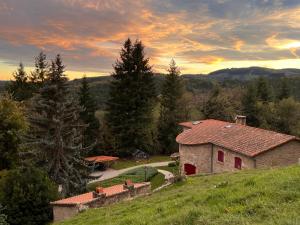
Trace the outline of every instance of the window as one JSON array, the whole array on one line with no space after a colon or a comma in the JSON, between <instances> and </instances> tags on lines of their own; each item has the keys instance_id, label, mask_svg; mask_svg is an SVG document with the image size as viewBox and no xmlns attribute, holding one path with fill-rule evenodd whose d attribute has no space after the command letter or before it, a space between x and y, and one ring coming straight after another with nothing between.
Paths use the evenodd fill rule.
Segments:
<instances>
[{"instance_id":1,"label":"window","mask_svg":"<svg viewBox=\"0 0 300 225\"><path fill-rule=\"evenodd\" d=\"M241 169L242 161L242 159L238 157L233 158L235 159L235 163L234 167L238 169Z\"/></svg>"},{"instance_id":2,"label":"window","mask_svg":"<svg viewBox=\"0 0 300 225\"><path fill-rule=\"evenodd\" d=\"M220 162L224 162L224 152L222 151L218 151L218 161Z\"/></svg>"}]
</instances>

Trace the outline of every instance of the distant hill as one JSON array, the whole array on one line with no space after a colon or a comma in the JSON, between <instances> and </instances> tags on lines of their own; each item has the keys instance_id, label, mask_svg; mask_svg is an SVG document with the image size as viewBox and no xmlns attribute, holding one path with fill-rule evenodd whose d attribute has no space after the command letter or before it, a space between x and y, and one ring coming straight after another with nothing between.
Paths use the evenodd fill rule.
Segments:
<instances>
[{"instance_id":1,"label":"distant hill","mask_svg":"<svg viewBox=\"0 0 300 225\"><path fill-rule=\"evenodd\" d=\"M9 81L1 81L0 79L0 93L5 91L5 88Z\"/></svg>"},{"instance_id":2,"label":"distant hill","mask_svg":"<svg viewBox=\"0 0 300 225\"><path fill-rule=\"evenodd\" d=\"M208 93L214 85L215 81L219 81L222 86L226 87L233 88L259 77L274 78L271 82L275 89L275 90L279 87L281 80L277 78L288 77L289 86L292 94L296 99L300 99L300 91L299 87L300 83L300 69L271 69L260 67L250 67L248 68L240 68L224 69L212 72L206 75L202 74L183 74L182 77L185 83L186 90L194 94ZM87 80L90 85L91 92L95 98L99 109L103 109L108 99L109 89L109 84L112 79L112 76L99 76L97 77L88 77ZM163 74L155 74L154 79L159 95L161 85L165 75ZM81 78L69 81L75 92L80 86ZM6 86L9 81L0 81L0 93L4 91Z\"/></svg>"},{"instance_id":3,"label":"distant hill","mask_svg":"<svg viewBox=\"0 0 300 225\"><path fill-rule=\"evenodd\" d=\"M300 69L272 69L261 67L250 67L248 68L238 68L224 69L215 71L208 74L207 77L219 80L232 79L246 81L244 80L249 80L254 79L260 77L272 78L289 77L300 77Z\"/></svg>"}]
</instances>

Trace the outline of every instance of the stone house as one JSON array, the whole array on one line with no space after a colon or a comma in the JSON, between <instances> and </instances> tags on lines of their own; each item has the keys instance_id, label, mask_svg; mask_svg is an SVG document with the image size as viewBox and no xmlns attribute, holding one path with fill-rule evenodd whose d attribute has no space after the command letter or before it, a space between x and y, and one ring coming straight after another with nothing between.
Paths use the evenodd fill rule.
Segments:
<instances>
[{"instance_id":1,"label":"stone house","mask_svg":"<svg viewBox=\"0 0 300 225\"><path fill-rule=\"evenodd\" d=\"M96 208L119 202L119 201L131 199L136 197L146 195L151 192L151 185L149 182L137 183L133 183L130 181L126 181L124 185L120 184L105 188L99 187L94 191L71 197L59 200L51 203L53 210L54 222L61 221L74 216L80 212L85 210L89 208Z\"/></svg>"},{"instance_id":2,"label":"stone house","mask_svg":"<svg viewBox=\"0 0 300 225\"><path fill-rule=\"evenodd\" d=\"M212 173L216 173L228 171L237 171L242 169L265 168L281 166L285 166L298 163L300 158L300 141L297 137L258 128L251 127L246 125L246 118L243 116L236 116L236 123L232 123L228 122L210 119L206 120L180 123L183 128L183 132L177 136L176 140L179 144L179 148L181 171L187 175L203 173L205 174Z\"/></svg>"}]
</instances>

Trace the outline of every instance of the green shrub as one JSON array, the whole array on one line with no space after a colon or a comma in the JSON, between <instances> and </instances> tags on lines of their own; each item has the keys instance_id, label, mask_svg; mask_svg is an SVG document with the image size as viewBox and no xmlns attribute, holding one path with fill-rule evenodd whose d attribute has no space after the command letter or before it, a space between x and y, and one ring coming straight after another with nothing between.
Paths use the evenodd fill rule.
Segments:
<instances>
[{"instance_id":1,"label":"green shrub","mask_svg":"<svg viewBox=\"0 0 300 225\"><path fill-rule=\"evenodd\" d=\"M43 171L33 167L27 167L11 170L6 174L8 175L1 179L0 192L2 192L0 201L4 206L4 212L7 216L7 220L10 225L40 225L47 224L52 218L52 210L49 203L57 198L57 188L49 179Z\"/></svg>"},{"instance_id":2,"label":"green shrub","mask_svg":"<svg viewBox=\"0 0 300 225\"><path fill-rule=\"evenodd\" d=\"M170 162L169 164L168 162L168 167L176 167L176 162Z\"/></svg>"}]
</instances>

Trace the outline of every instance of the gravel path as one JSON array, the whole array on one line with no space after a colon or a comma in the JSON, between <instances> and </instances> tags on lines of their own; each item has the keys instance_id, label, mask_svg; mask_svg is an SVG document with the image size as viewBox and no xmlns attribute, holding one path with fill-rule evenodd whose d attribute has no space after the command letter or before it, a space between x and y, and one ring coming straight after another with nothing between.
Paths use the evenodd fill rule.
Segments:
<instances>
[{"instance_id":1,"label":"gravel path","mask_svg":"<svg viewBox=\"0 0 300 225\"><path fill-rule=\"evenodd\" d=\"M123 173L133 169L146 166L155 167L167 166L170 162L174 162L172 161L167 161L165 162L160 162L145 164L138 165L136 166L123 169L119 170L116 170L109 168L108 169L104 171L100 171L94 172L89 175L92 177L100 177L97 179L93 180L88 183L91 183L101 181L113 178L118 176ZM169 177L171 175L169 174L173 175L173 174L169 172L164 170L158 170L163 172L160 172L164 174L164 175Z\"/></svg>"}]
</instances>

